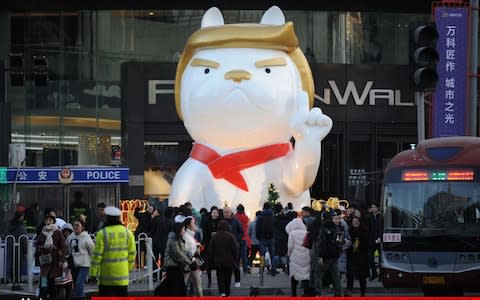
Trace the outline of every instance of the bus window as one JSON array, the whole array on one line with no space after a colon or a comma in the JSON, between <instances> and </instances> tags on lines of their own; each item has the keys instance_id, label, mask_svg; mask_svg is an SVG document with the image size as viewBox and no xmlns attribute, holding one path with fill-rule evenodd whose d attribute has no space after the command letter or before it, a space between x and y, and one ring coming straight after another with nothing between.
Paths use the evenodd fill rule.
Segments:
<instances>
[{"instance_id":1,"label":"bus window","mask_svg":"<svg viewBox=\"0 0 480 300\"><path fill-rule=\"evenodd\" d=\"M478 190L480 190L480 184L476 184L458 182L454 183L440 182L425 182L421 183L394 183L386 184L384 188L384 202L385 228L398 228L411 230L416 229L423 229L454 234L458 233L463 234L467 232L472 232L479 229L474 229L468 224L475 224L480 225L480 221L479 217L480 211Z\"/></svg>"}]
</instances>

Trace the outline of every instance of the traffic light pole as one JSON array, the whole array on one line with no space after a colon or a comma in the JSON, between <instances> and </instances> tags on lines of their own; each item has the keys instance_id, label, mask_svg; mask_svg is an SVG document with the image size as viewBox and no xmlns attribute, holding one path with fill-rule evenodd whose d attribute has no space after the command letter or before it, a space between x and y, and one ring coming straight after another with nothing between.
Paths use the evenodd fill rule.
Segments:
<instances>
[{"instance_id":1,"label":"traffic light pole","mask_svg":"<svg viewBox=\"0 0 480 300\"><path fill-rule=\"evenodd\" d=\"M416 91L415 94L415 101L417 108L417 132L418 142L425 140L425 116L424 103L424 99L425 93L422 91Z\"/></svg>"},{"instance_id":2,"label":"traffic light pole","mask_svg":"<svg viewBox=\"0 0 480 300\"><path fill-rule=\"evenodd\" d=\"M470 72L472 75L470 78L470 83L471 107L470 130L471 136L477 136L477 97L478 63L478 16L479 0L471 0L471 7L474 8L470 10L471 16L471 43Z\"/></svg>"}]
</instances>

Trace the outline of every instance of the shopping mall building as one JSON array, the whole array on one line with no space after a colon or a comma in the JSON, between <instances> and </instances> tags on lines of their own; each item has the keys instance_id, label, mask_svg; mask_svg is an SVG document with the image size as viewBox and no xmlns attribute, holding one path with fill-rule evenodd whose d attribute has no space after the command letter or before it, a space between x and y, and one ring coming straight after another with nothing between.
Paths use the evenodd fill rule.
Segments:
<instances>
[{"instance_id":1,"label":"shopping mall building","mask_svg":"<svg viewBox=\"0 0 480 300\"><path fill-rule=\"evenodd\" d=\"M0 166L8 166L8 143L24 143L26 147L25 166L41 168L68 166L72 168L103 166L117 166L129 168L129 183L93 181L75 185L53 184L46 186L39 183L2 185L1 205L16 201L26 206L38 201L40 208L54 206L65 216L77 190L82 192L93 212L98 202L114 203L120 199L144 199L151 196L167 199L175 173L188 156L193 143L176 113L173 93L176 64L187 39L199 26L203 14L210 6L217 6L222 10L226 23L257 23L266 9L275 4L283 10L287 21L293 21L300 45L311 65L315 83L315 104L334 120L333 129L323 142L320 169L311 191L312 197L319 198L334 196L354 202L379 202L384 167L395 154L417 143L417 125L415 101L408 64L411 30L430 21L431 1L258 1L100 1L18 0L2 2L0 17L0 59L5 62L5 96L0 93L1 109ZM23 83L18 72L26 77Z\"/></svg>"}]
</instances>

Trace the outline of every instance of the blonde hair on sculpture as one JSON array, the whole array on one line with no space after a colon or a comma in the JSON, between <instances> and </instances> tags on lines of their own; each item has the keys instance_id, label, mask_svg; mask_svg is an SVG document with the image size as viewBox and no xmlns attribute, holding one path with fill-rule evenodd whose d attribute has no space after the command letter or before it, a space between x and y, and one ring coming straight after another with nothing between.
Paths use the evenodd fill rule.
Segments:
<instances>
[{"instance_id":1,"label":"blonde hair on sculpture","mask_svg":"<svg viewBox=\"0 0 480 300\"><path fill-rule=\"evenodd\" d=\"M313 107L314 93L314 85L313 78L309 64L300 48L298 46L298 41L294 31L293 22L288 22L283 25L249 24L232 24L202 28L193 33L188 40L180 58L179 62L177 66L175 84L175 97L176 109L179 116L182 120L182 115L180 103L181 80L185 69L192 58L196 50L201 49L226 48L256 48L280 50L286 52L295 64L299 72L303 90L307 92L309 96L310 107Z\"/></svg>"}]
</instances>

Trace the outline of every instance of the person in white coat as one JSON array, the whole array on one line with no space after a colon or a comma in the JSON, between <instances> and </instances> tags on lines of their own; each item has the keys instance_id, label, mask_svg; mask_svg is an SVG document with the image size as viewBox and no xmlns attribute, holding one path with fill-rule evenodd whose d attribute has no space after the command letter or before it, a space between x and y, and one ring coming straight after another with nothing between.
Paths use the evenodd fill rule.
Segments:
<instances>
[{"instance_id":1,"label":"person in white coat","mask_svg":"<svg viewBox=\"0 0 480 300\"><path fill-rule=\"evenodd\" d=\"M291 282L291 295L296 297L296 290L299 280L301 283L305 294L308 294L310 274L310 250L302 245L305 236L307 232L306 227L301 218L295 218L286 225L285 229L288 234L288 251Z\"/></svg>"},{"instance_id":2,"label":"person in white coat","mask_svg":"<svg viewBox=\"0 0 480 300\"><path fill-rule=\"evenodd\" d=\"M189 280L193 288L193 296L202 297L203 295L203 291L202 286L200 264L201 260L200 253L200 244L196 241L195 237L195 233L198 229L195 223L195 219L190 216L186 217L184 222L185 228L185 233L183 237L185 241L185 247L187 254L192 260L195 264L190 268L190 272L185 274L185 279L186 285Z\"/></svg>"},{"instance_id":3,"label":"person in white coat","mask_svg":"<svg viewBox=\"0 0 480 300\"><path fill-rule=\"evenodd\" d=\"M76 220L73 225L74 232L68 236L65 242L69 253L73 259L73 265L72 272L74 283L74 296L84 298L85 296L84 289L85 281L86 281L91 263L91 257L95 246L92 239L86 230L86 223L82 220Z\"/></svg>"}]
</instances>

